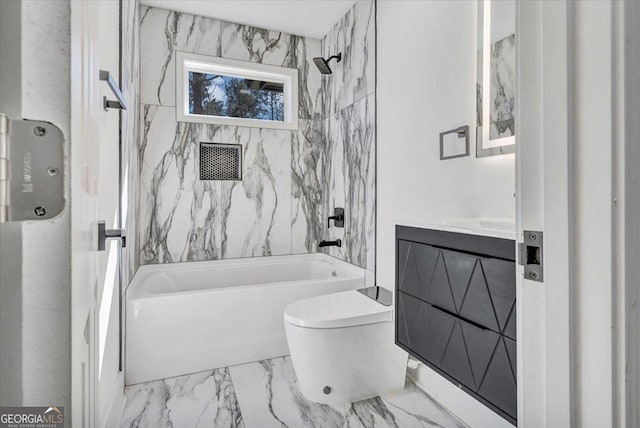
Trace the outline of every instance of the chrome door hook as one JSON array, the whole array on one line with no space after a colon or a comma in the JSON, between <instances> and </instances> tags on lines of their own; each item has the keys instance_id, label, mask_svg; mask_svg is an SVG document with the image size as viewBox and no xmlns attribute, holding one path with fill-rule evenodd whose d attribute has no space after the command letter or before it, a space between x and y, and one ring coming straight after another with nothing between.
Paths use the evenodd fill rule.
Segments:
<instances>
[{"instance_id":1,"label":"chrome door hook","mask_svg":"<svg viewBox=\"0 0 640 428\"><path fill-rule=\"evenodd\" d=\"M124 248L126 247L126 237L123 229L106 229L105 221L98 221L98 251L104 251L106 247L106 239L119 239L121 242L121 247Z\"/></svg>"}]
</instances>

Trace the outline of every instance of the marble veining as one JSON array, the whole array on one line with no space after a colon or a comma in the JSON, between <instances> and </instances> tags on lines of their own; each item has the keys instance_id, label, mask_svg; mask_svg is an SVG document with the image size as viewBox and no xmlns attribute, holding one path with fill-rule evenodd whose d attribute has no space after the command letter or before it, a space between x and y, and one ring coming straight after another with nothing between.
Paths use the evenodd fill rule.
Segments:
<instances>
[{"instance_id":1,"label":"marble veining","mask_svg":"<svg viewBox=\"0 0 640 428\"><path fill-rule=\"evenodd\" d=\"M322 52L325 58L341 52L343 56L342 62L335 64L333 74L323 77L323 90L324 104L323 117L326 118L348 106L369 95L375 91L375 30L374 26L375 6L374 2L369 0L359 0L343 17L322 39Z\"/></svg>"},{"instance_id":2,"label":"marble veining","mask_svg":"<svg viewBox=\"0 0 640 428\"><path fill-rule=\"evenodd\" d=\"M323 175L328 178L326 196L327 212L337 206L345 208L345 229L331 228L331 239L339 238L343 240L343 248L331 247L328 253L364 268L372 267L374 263L375 221L375 151L374 96L373 94L325 119L326 161Z\"/></svg>"},{"instance_id":3,"label":"marble veining","mask_svg":"<svg viewBox=\"0 0 640 428\"><path fill-rule=\"evenodd\" d=\"M316 111L316 104L321 100L320 73L311 64L312 58L320 54L321 45L319 40L291 35L275 31L262 29L174 11L144 6L140 22L142 75L141 84L141 103L175 107L175 52L180 51L298 69L300 106L299 117L308 119L321 114Z\"/></svg>"},{"instance_id":4,"label":"marble veining","mask_svg":"<svg viewBox=\"0 0 640 428\"><path fill-rule=\"evenodd\" d=\"M298 388L295 374L289 356L246 364L127 387L126 392L127 402L121 427L224 427L245 426L249 428L291 427L356 428L388 427L393 428L434 427L461 428L468 427L408 380L404 389L367 400L332 406L311 402L302 395Z\"/></svg>"},{"instance_id":5,"label":"marble veining","mask_svg":"<svg viewBox=\"0 0 640 428\"><path fill-rule=\"evenodd\" d=\"M218 126L175 122L175 108L160 106L144 106L141 121L144 125L140 147L144 155L141 165L140 208L140 228L141 262L145 264L216 259L220 257L220 222L216 220L222 216L219 203L220 191L220 182L199 180L197 152L200 141L221 142L221 130Z\"/></svg>"},{"instance_id":6,"label":"marble veining","mask_svg":"<svg viewBox=\"0 0 640 428\"><path fill-rule=\"evenodd\" d=\"M319 39L312 39L155 8L143 8L141 20L143 70L138 161L141 166L139 221L140 258L142 263L160 263L237 257L290 254L294 240L292 236L292 146L298 135L297 131L279 131L267 129L230 127L177 123L175 119L175 52L180 50L299 69L300 117L307 121L321 117L321 111L316 111L322 100L320 74L311 63L313 57L320 55L321 43ZM234 182L200 182L197 177L198 145L200 141L221 142L243 145L243 180ZM299 252L315 251L316 239L306 239L306 225Z\"/></svg>"},{"instance_id":7,"label":"marble veining","mask_svg":"<svg viewBox=\"0 0 640 428\"><path fill-rule=\"evenodd\" d=\"M326 202L323 198L325 186L323 179L323 167L324 149L326 144L322 126L324 122L317 120L300 120L300 130L292 136L291 160L292 212L292 253L299 253L314 252L323 238L326 229L324 220L327 209Z\"/></svg>"},{"instance_id":8,"label":"marble veining","mask_svg":"<svg viewBox=\"0 0 640 428\"><path fill-rule=\"evenodd\" d=\"M322 40L322 52L326 57L342 51L343 60L335 65L333 74L324 77L322 82L324 117L322 126L324 139L322 173L323 191L323 206L322 211L324 218L332 213L334 207L345 207L345 229L333 228L324 234L330 239L342 239L343 248L332 247L323 250L331 255L370 270L374 270L375 258L375 72L374 2L363 0L357 2Z\"/></svg>"},{"instance_id":9,"label":"marble veining","mask_svg":"<svg viewBox=\"0 0 640 428\"><path fill-rule=\"evenodd\" d=\"M140 148L144 155L141 172L141 227L142 262L147 263L159 263L206 260L224 258L291 254L291 193L290 160L291 131L184 123L176 123L174 107L145 106L141 121L144 125ZM198 149L201 141L243 145L243 181L203 181L199 179Z\"/></svg>"},{"instance_id":10,"label":"marble veining","mask_svg":"<svg viewBox=\"0 0 640 428\"><path fill-rule=\"evenodd\" d=\"M140 263L162 263L283 254L317 252L320 240L342 238L344 247L327 249L330 254L373 271L375 260L375 91L373 1L362 0L357 2L322 40L304 37L155 8L142 7L140 15L141 61L141 81L139 133L136 162L139 166L138 238ZM299 130L291 131L179 123L175 119L175 51L183 51L294 68L299 70ZM207 182L198 180L198 148L201 141L239 144L243 146L243 180L234 182ZM345 58L330 76L322 76L312 62L313 56L329 55L341 50ZM326 229L326 219L337 205L346 208L346 229Z\"/></svg>"},{"instance_id":11,"label":"marble veining","mask_svg":"<svg viewBox=\"0 0 640 428\"><path fill-rule=\"evenodd\" d=\"M125 392L127 401L120 427L138 428L191 427L197 428L212 427L232 427L245 428L244 424L228 369L224 368L179 377L151 382L127 387Z\"/></svg>"},{"instance_id":12,"label":"marble veining","mask_svg":"<svg viewBox=\"0 0 640 428\"><path fill-rule=\"evenodd\" d=\"M515 122L514 118L515 106L515 35L511 35L492 44L491 49L491 61L490 102L490 139L494 139L508 137L515 135Z\"/></svg>"},{"instance_id":13,"label":"marble veining","mask_svg":"<svg viewBox=\"0 0 640 428\"><path fill-rule=\"evenodd\" d=\"M291 132L267 129L230 127L223 127L223 142L229 144L241 144L243 149L243 181L221 182L221 204L222 216L221 220L222 246L221 256L225 258L291 254L291 217L290 207L291 193L290 158Z\"/></svg>"},{"instance_id":14,"label":"marble veining","mask_svg":"<svg viewBox=\"0 0 640 428\"><path fill-rule=\"evenodd\" d=\"M197 52L205 55L220 56L221 49L220 34L220 21L178 12L143 6L140 23L141 41L141 103L146 104L152 104L170 106L175 106L175 51Z\"/></svg>"},{"instance_id":15,"label":"marble veining","mask_svg":"<svg viewBox=\"0 0 640 428\"><path fill-rule=\"evenodd\" d=\"M466 426L409 381L403 390L359 402L331 406L312 402L306 399L298 389L295 373L288 356L229 368L245 423L249 427L354 427L362 428L381 427L401 428L408 427L462 427Z\"/></svg>"}]
</instances>

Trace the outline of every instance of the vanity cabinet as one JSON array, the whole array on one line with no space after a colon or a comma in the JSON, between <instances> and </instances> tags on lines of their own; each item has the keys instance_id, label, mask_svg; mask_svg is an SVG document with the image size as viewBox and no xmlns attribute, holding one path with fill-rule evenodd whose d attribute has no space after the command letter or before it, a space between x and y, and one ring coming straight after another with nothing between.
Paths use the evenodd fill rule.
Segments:
<instances>
[{"instance_id":1,"label":"vanity cabinet","mask_svg":"<svg viewBox=\"0 0 640 428\"><path fill-rule=\"evenodd\" d=\"M396 344L510 421L515 424L517 409L516 378L516 291L515 244L513 240L402 226L396 226Z\"/></svg>"}]
</instances>

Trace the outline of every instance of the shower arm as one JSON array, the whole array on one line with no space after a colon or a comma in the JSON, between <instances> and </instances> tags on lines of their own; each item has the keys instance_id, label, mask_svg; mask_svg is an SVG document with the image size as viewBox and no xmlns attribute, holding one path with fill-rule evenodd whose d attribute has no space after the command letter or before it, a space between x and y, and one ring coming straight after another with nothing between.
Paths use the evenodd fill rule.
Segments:
<instances>
[{"instance_id":1,"label":"shower arm","mask_svg":"<svg viewBox=\"0 0 640 428\"><path fill-rule=\"evenodd\" d=\"M332 59L336 59L337 64L338 63L341 62L342 57L342 53L338 53L338 54L332 56L327 59L327 63L331 61Z\"/></svg>"}]
</instances>

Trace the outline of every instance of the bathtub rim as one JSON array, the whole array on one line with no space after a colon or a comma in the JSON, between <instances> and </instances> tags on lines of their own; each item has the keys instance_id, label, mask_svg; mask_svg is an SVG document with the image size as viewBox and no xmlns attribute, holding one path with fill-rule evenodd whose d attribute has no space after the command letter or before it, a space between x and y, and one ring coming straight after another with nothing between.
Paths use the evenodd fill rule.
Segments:
<instances>
[{"instance_id":1,"label":"bathtub rim","mask_svg":"<svg viewBox=\"0 0 640 428\"><path fill-rule=\"evenodd\" d=\"M245 289L262 285L272 287L282 286L295 282L306 284L317 283L328 281L349 281L354 279L365 278L365 269L324 253L310 253L306 254L281 255L258 257L250 257L229 259L185 262L150 264L140 266L125 290L127 302L150 299L163 298L211 292L228 292ZM153 275L161 273L187 271L195 268L199 270L214 269L221 269L246 265L258 265L281 264L295 260L306 261L318 261L327 262L332 265L337 266L348 275L338 278L331 277L299 280L268 282L257 282L249 284L203 289L141 294L137 288Z\"/></svg>"}]
</instances>

